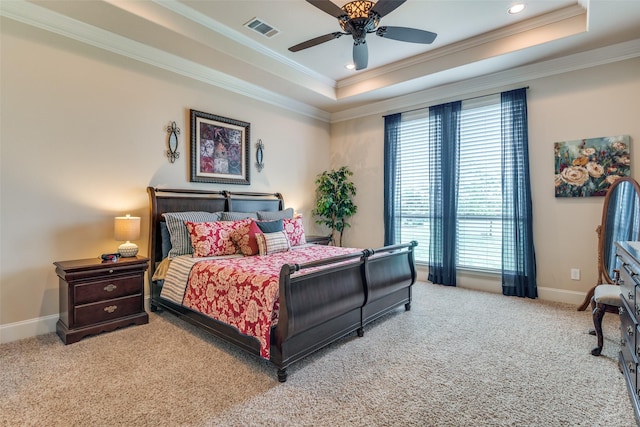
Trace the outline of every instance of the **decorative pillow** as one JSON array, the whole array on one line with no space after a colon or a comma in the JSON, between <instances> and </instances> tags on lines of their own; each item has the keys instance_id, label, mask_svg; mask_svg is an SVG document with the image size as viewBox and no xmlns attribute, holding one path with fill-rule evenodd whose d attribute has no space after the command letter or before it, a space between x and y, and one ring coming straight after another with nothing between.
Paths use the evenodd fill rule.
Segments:
<instances>
[{"instance_id":1,"label":"decorative pillow","mask_svg":"<svg viewBox=\"0 0 640 427\"><path fill-rule=\"evenodd\" d=\"M280 220L272 221L262 221L256 222L256 223L258 227L261 231L263 233L271 233L279 231L283 231L283 221L281 218Z\"/></svg>"},{"instance_id":2,"label":"decorative pillow","mask_svg":"<svg viewBox=\"0 0 640 427\"><path fill-rule=\"evenodd\" d=\"M202 222L219 221L220 215L217 211L216 213L197 211L189 212L163 213L170 236L171 248L167 255L171 258L181 255L192 254L193 250L190 235L185 225L185 221L198 222Z\"/></svg>"},{"instance_id":3,"label":"decorative pillow","mask_svg":"<svg viewBox=\"0 0 640 427\"><path fill-rule=\"evenodd\" d=\"M283 231L287 234L291 247L297 246L301 245L306 244L306 240L302 217L300 215L293 218L287 219L283 219Z\"/></svg>"},{"instance_id":4,"label":"decorative pillow","mask_svg":"<svg viewBox=\"0 0 640 427\"><path fill-rule=\"evenodd\" d=\"M221 219L224 221L234 221L246 219L248 218L253 219L258 219L257 214L254 212L222 212Z\"/></svg>"},{"instance_id":5,"label":"decorative pillow","mask_svg":"<svg viewBox=\"0 0 640 427\"><path fill-rule=\"evenodd\" d=\"M284 231L278 231L280 232L257 234L256 237L257 241L260 255L266 255L279 252L283 252L288 251L290 247L288 238Z\"/></svg>"},{"instance_id":6,"label":"decorative pillow","mask_svg":"<svg viewBox=\"0 0 640 427\"><path fill-rule=\"evenodd\" d=\"M187 221L185 224L189 232L191 238L193 249L193 257L203 257L231 255L239 252L232 239L232 234L240 228L249 224L248 220L242 220L240 221L222 221L198 223Z\"/></svg>"},{"instance_id":7,"label":"decorative pillow","mask_svg":"<svg viewBox=\"0 0 640 427\"><path fill-rule=\"evenodd\" d=\"M242 226L232 233L232 239L244 256L250 256L258 254L259 252L256 235L262 233L255 221L251 221L250 223Z\"/></svg>"},{"instance_id":8,"label":"decorative pillow","mask_svg":"<svg viewBox=\"0 0 640 427\"><path fill-rule=\"evenodd\" d=\"M257 219L270 221L288 218L293 218L294 214L293 208L289 208L279 211L257 211Z\"/></svg>"}]
</instances>

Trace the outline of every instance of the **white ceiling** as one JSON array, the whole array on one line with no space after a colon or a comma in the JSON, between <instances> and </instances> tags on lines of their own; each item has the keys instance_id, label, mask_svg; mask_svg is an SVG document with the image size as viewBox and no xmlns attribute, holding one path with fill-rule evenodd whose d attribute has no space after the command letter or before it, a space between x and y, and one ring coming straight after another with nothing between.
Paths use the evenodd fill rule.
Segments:
<instances>
[{"instance_id":1,"label":"white ceiling","mask_svg":"<svg viewBox=\"0 0 640 427\"><path fill-rule=\"evenodd\" d=\"M519 15L507 15L507 8L515 2L507 0L409 0L383 18L380 25L411 27L436 32L438 36L432 45L421 45L380 38L373 34L368 34L369 68L359 71L349 71L344 67L351 59L353 40L348 35L296 53L289 52L287 48L311 38L341 30L336 19L303 0L137 0L3 0L0 5L2 15L241 93L321 118L388 99L533 64L633 41L630 56L640 56L640 0L524 0L527 9ZM267 38L245 27L245 23L257 17L280 31L274 38ZM335 0L335 5L342 6L347 0Z\"/></svg>"}]
</instances>

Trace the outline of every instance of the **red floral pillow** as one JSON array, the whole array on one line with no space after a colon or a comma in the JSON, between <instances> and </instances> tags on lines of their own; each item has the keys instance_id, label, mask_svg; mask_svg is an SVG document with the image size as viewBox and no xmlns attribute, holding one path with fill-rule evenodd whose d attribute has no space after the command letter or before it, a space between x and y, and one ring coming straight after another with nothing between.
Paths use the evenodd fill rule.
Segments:
<instances>
[{"instance_id":1,"label":"red floral pillow","mask_svg":"<svg viewBox=\"0 0 640 427\"><path fill-rule=\"evenodd\" d=\"M205 257L238 254L238 250L232 239L233 233L242 227L248 225L251 220L241 220L239 221L230 221L200 222L196 223L187 221L185 223L190 235L193 248L193 257Z\"/></svg>"},{"instance_id":2,"label":"red floral pillow","mask_svg":"<svg viewBox=\"0 0 640 427\"><path fill-rule=\"evenodd\" d=\"M289 241L291 247L306 244L306 240L302 218L303 217L299 215L294 218L283 219L283 228L288 237Z\"/></svg>"},{"instance_id":3,"label":"red floral pillow","mask_svg":"<svg viewBox=\"0 0 640 427\"><path fill-rule=\"evenodd\" d=\"M245 256L249 256L258 254L259 250L256 238L256 234L261 234L262 232L257 225L255 221L251 220L248 224L243 225L234 231L231 236L234 242L240 250Z\"/></svg>"}]
</instances>

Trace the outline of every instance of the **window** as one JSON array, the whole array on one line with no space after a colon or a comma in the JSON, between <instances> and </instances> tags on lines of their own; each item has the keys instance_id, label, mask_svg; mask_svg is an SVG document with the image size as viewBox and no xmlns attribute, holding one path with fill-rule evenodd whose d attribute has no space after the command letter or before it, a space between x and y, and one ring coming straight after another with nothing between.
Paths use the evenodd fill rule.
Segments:
<instances>
[{"instance_id":1,"label":"window","mask_svg":"<svg viewBox=\"0 0 640 427\"><path fill-rule=\"evenodd\" d=\"M502 226L501 222L502 208L501 183L501 115L500 94L463 101L460 122L460 152L457 224L458 246L456 257L457 268L480 270L500 271L502 267ZM400 210L399 241L415 240L419 242L415 255L417 262L427 262L429 246L429 172L428 151L429 119L427 110L403 113L399 136L396 178Z\"/></svg>"}]
</instances>

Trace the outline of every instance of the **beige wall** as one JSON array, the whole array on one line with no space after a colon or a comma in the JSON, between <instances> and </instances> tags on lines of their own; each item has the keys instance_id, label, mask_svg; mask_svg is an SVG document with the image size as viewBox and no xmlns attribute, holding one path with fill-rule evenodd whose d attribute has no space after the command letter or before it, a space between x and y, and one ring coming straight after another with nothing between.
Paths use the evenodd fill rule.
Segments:
<instances>
[{"instance_id":1,"label":"beige wall","mask_svg":"<svg viewBox=\"0 0 640 427\"><path fill-rule=\"evenodd\" d=\"M49 327L58 319L58 284L52 263L58 260L96 257L105 252L113 252L119 243L113 240L113 217L127 213L141 216L143 236L137 243L143 254L147 254L148 203L147 186L190 187L213 189L227 188L242 191L278 191L283 193L286 204L305 214L305 226L313 232L315 225L309 218L314 200L315 176L329 167L330 125L322 123L227 91L202 84L48 33L8 20L2 20L1 119L1 193L0 324L1 342L10 339L10 324L46 317ZM251 123L251 186L234 186L189 183L189 112L191 108ZM180 158L172 165L165 156L167 134L164 128L174 120L182 131L179 140ZM253 165L255 143L259 137L265 143L265 169L259 174Z\"/></svg>"},{"instance_id":2,"label":"beige wall","mask_svg":"<svg viewBox=\"0 0 640 427\"><path fill-rule=\"evenodd\" d=\"M538 283L541 298L570 302L581 301L586 291L595 283L597 275L596 227L600 222L603 198L565 199L554 197L554 168L553 143L557 141L624 134L632 136L632 176L639 179L640 151L635 145L640 139L640 59L635 59L526 82L521 86L529 86L528 97L530 162L534 211L534 228L538 273ZM383 118L378 115L333 124L332 129L332 167L349 166L355 174L353 178L358 191L356 201L359 210L344 238L346 246L375 247L383 244ZM461 274L460 285L490 290L499 290L499 283L492 276ZM582 274L581 281L570 280L570 268L579 268Z\"/></svg>"}]
</instances>

